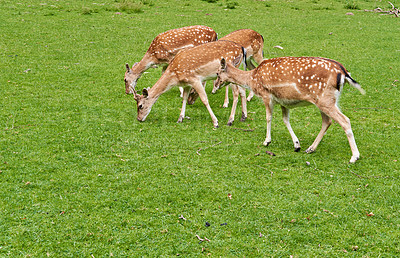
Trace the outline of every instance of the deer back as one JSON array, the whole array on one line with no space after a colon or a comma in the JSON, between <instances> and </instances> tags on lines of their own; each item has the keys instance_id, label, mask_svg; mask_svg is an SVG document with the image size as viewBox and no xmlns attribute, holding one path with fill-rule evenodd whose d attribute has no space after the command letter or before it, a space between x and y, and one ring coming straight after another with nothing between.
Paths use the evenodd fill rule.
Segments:
<instances>
[{"instance_id":1,"label":"deer back","mask_svg":"<svg viewBox=\"0 0 400 258\"><path fill-rule=\"evenodd\" d=\"M190 77L203 77L216 76L216 72L218 71L221 59L224 58L230 63L238 68L243 61L245 55L243 47L234 42L228 41L216 41L214 42L206 43L193 48L187 49L177 54L168 67L166 72L176 74L181 82L185 82Z\"/></svg>"},{"instance_id":2,"label":"deer back","mask_svg":"<svg viewBox=\"0 0 400 258\"><path fill-rule=\"evenodd\" d=\"M237 43L245 48L248 56L252 56L255 53L262 51L264 44L264 40L262 35L255 31L250 29L241 29L233 32L221 38L220 40L228 40Z\"/></svg>"},{"instance_id":3,"label":"deer back","mask_svg":"<svg viewBox=\"0 0 400 258\"><path fill-rule=\"evenodd\" d=\"M217 34L212 28L205 26L197 25L195 26L191 26L170 30L162 33L157 36L152 42L147 52L152 55L160 62L164 62L169 63L177 53L181 50L185 48L197 46L205 43L210 42L217 40Z\"/></svg>"}]
</instances>

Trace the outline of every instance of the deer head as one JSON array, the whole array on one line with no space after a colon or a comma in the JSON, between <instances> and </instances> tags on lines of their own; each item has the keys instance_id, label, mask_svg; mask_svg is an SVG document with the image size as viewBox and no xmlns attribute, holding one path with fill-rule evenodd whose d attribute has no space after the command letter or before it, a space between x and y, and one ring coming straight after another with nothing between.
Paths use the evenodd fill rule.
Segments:
<instances>
[{"instance_id":1,"label":"deer head","mask_svg":"<svg viewBox=\"0 0 400 258\"><path fill-rule=\"evenodd\" d=\"M126 70L124 78L125 86L125 93L128 94L132 94L134 93L137 81L140 77L141 74L134 73L132 69L130 68L128 62L126 65ZM135 63L132 67L132 68L136 65L139 63Z\"/></svg>"},{"instance_id":2,"label":"deer head","mask_svg":"<svg viewBox=\"0 0 400 258\"><path fill-rule=\"evenodd\" d=\"M144 93L142 95L136 94L138 93L134 90L133 95L134 93L134 99L136 100L137 104L137 120L143 122L146 118L150 112L153 105L156 102L157 98L154 98L149 95L150 88L144 88L142 93Z\"/></svg>"},{"instance_id":3,"label":"deer head","mask_svg":"<svg viewBox=\"0 0 400 258\"><path fill-rule=\"evenodd\" d=\"M226 61L223 57L221 60L220 66L217 72L217 78L214 82L214 86L212 92L213 93L214 93L219 89L229 84L228 78L226 75L228 68Z\"/></svg>"}]
</instances>

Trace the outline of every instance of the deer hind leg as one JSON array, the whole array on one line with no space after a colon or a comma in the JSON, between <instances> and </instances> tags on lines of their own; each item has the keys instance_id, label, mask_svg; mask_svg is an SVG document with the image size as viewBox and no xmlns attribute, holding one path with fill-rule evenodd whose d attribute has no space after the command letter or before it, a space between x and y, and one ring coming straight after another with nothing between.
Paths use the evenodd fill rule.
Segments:
<instances>
[{"instance_id":1,"label":"deer hind leg","mask_svg":"<svg viewBox=\"0 0 400 258\"><path fill-rule=\"evenodd\" d=\"M195 89L193 88L192 88L189 94L189 95L188 99L187 104L192 105L193 105L199 96ZM206 85L206 81L205 81L203 82L202 83L204 89Z\"/></svg>"},{"instance_id":2,"label":"deer hind leg","mask_svg":"<svg viewBox=\"0 0 400 258\"><path fill-rule=\"evenodd\" d=\"M213 125L216 129L218 126L218 120L214 114L209 104L207 96L204 88L201 82L199 81L192 83L193 88L197 91L197 92L201 100L206 107L209 112L213 122Z\"/></svg>"},{"instance_id":3,"label":"deer hind leg","mask_svg":"<svg viewBox=\"0 0 400 258\"><path fill-rule=\"evenodd\" d=\"M322 126L320 131L313 143L306 151L307 153L311 153L314 152L321 141L326 132L330 126L332 122L331 118L323 112L321 111L322 122Z\"/></svg>"},{"instance_id":4,"label":"deer hind leg","mask_svg":"<svg viewBox=\"0 0 400 258\"><path fill-rule=\"evenodd\" d=\"M326 108L320 110L329 116L341 126L345 132L349 142L350 147L352 152L352 156L349 162L349 163L353 163L357 161L359 159L360 155L355 140L353 132L351 128L351 126L350 119L341 112L336 105L333 105L333 106Z\"/></svg>"},{"instance_id":5,"label":"deer hind leg","mask_svg":"<svg viewBox=\"0 0 400 258\"><path fill-rule=\"evenodd\" d=\"M293 142L295 150L295 152L297 152L301 149L299 141L292 128L290 124L290 119L289 121L290 115L290 111L289 109L282 106L281 105L282 113L282 117L285 124L289 132Z\"/></svg>"},{"instance_id":6,"label":"deer hind leg","mask_svg":"<svg viewBox=\"0 0 400 258\"><path fill-rule=\"evenodd\" d=\"M184 87L183 90L182 98L183 97L181 112L177 122L178 123L184 122L183 121L185 117L185 113L187 101L190 89L192 88L190 87Z\"/></svg>"}]
</instances>

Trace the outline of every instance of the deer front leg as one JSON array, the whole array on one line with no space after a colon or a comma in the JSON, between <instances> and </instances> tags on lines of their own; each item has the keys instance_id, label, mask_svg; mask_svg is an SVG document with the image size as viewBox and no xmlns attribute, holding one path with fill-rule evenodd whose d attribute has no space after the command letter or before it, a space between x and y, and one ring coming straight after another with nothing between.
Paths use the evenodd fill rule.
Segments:
<instances>
[{"instance_id":1,"label":"deer front leg","mask_svg":"<svg viewBox=\"0 0 400 258\"><path fill-rule=\"evenodd\" d=\"M227 125L230 126L233 124L235 114L238 101L239 91L238 86L231 84L232 91L233 95L233 99L231 113L229 118L228 121Z\"/></svg>"},{"instance_id":2,"label":"deer front leg","mask_svg":"<svg viewBox=\"0 0 400 258\"><path fill-rule=\"evenodd\" d=\"M225 108L227 108L229 104L229 86L224 87L226 88L225 93L225 97L224 102L222 107Z\"/></svg>"},{"instance_id":3,"label":"deer front leg","mask_svg":"<svg viewBox=\"0 0 400 258\"><path fill-rule=\"evenodd\" d=\"M185 115L186 105L190 89L192 88L188 87L184 87L183 90L183 94L182 98L183 96L182 107L181 112L179 117L177 123L181 123L185 117Z\"/></svg>"},{"instance_id":4,"label":"deer front leg","mask_svg":"<svg viewBox=\"0 0 400 258\"><path fill-rule=\"evenodd\" d=\"M321 141L327 130L330 126L332 122L331 118L321 111L322 122L322 126L320 131L312 145L306 150L306 153L310 153L314 152Z\"/></svg>"},{"instance_id":5,"label":"deer front leg","mask_svg":"<svg viewBox=\"0 0 400 258\"><path fill-rule=\"evenodd\" d=\"M246 90L244 88L240 87L238 87L239 89L239 94L241 97L241 101L242 113L241 120L239 121L244 122L246 120L247 116L247 105L246 94Z\"/></svg>"},{"instance_id":6,"label":"deer front leg","mask_svg":"<svg viewBox=\"0 0 400 258\"><path fill-rule=\"evenodd\" d=\"M213 126L216 128L218 128L218 120L214 114L209 104L207 96L204 88L203 87L201 82L199 81L195 81L197 82L192 83L193 88L196 90L201 100L206 107L209 112L213 122Z\"/></svg>"},{"instance_id":7,"label":"deer front leg","mask_svg":"<svg viewBox=\"0 0 400 258\"><path fill-rule=\"evenodd\" d=\"M266 119L267 125L266 138L263 144L264 146L268 146L271 142L271 127L273 108L273 104L269 97L265 97L263 100L266 108Z\"/></svg>"},{"instance_id":8,"label":"deer front leg","mask_svg":"<svg viewBox=\"0 0 400 258\"><path fill-rule=\"evenodd\" d=\"M256 68L257 67L253 64L251 59L250 59L247 65L247 69L250 70L252 70ZM247 98L248 103L250 101L252 101L250 100L254 97L254 93L251 89Z\"/></svg>"},{"instance_id":9,"label":"deer front leg","mask_svg":"<svg viewBox=\"0 0 400 258\"><path fill-rule=\"evenodd\" d=\"M283 106L281 106L282 112L283 121L285 124L289 132L293 142L295 150L295 152L297 152L301 149L299 141L292 128L291 129L290 120L290 110L287 108Z\"/></svg>"}]
</instances>

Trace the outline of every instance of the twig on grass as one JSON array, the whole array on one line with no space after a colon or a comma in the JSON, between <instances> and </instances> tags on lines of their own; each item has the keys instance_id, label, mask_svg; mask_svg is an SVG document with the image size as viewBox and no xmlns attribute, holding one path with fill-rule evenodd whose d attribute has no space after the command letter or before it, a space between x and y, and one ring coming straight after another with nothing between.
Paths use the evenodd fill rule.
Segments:
<instances>
[{"instance_id":1,"label":"twig on grass","mask_svg":"<svg viewBox=\"0 0 400 258\"><path fill-rule=\"evenodd\" d=\"M198 240L202 241L200 242L206 241L210 242L210 240L205 237L203 240L199 235L196 234L196 236L198 239Z\"/></svg>"},{"instance_id":2,"label":"twig on grass","mask_svg":"<svg viewBox=\"0 0 400 258\"><path fill-rule=\"evenodd\" d=\"M323 211L330 214L335 217L339 217L336 215L332 212L328 210L324 209L323 210Z\"/></svg>"},{"instance_id":3,"label":"twig on grass","mask_svg":"<svg viewBox=\"0 0 400 258\"><path fill-rule=\"evenodd\" d=\"M222 141L219 142L211 146L203 148L200 148L195 152L199 155L201 155L199 152L206 149L213 147L222 143Z\"/></svg>"},{"instance_id":4,"label":"twig on grass","mask_svg":"<svg viewBox=\"0 0 400 258\"><path fill-rule=\"evenodd\" d=\"M252 132L255 130L253 129L247 129L237 128L233 128L231 129L235 130L248 131Z\"/></svg>"},{"instance_id":5,"label":"twig on grass","mask_svg":"<svg viewBox=\"0 0 400 258\"><path fill-rule=\"evenodd\" d=\"M394 14L397 18L398 17L400 16L400 9L395 7L393 3L389 2L387 2L391 5L392 9L390 10L386 10L386 11L381 8L379 8L379 7L373 10L366 10L364 11L373 12L380 13L388 15Z\"/></svg>"}]
</instances>

